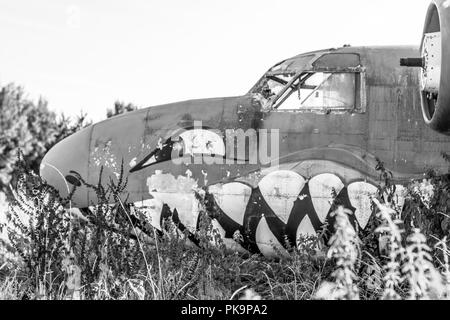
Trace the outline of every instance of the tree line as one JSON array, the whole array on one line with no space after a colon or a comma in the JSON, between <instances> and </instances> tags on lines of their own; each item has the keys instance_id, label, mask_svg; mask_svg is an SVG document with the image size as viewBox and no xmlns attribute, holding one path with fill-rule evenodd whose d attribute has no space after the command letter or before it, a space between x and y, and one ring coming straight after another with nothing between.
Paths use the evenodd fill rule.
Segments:
<instances>
[{"instance_id":1,"label":"tree line","mask_svg":"<svg viewBox=\"0 0 450 320\"><path fill-rule=\"evenodd\" d=\"M8 193L10 183L14 185L18 159L17 155L20 148L24 158L32 171L39 172L40 163L47 151L59 141L92 123L88 118L88 115L82 112L74 119L49 109L47 100L40 98L36 101L31 100L27 95L23 87L11 83L2 87L0 91L0 192ZM107 118L138 109L134 104L116 101L112 109L106 109Z\"/></svg>"}]
</instances>

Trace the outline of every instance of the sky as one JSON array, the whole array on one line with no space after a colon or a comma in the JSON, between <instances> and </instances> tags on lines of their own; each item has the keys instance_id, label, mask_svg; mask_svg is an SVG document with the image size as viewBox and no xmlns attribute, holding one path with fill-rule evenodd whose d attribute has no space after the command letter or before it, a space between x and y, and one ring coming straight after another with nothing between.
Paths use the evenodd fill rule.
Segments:
<instances>
[{"instance_id":1,"label":"sky","mask_svg":"<svg viewBox=\"0 0 450 320\"><path fill-rule=\"evenodd\" d=\"M46 98L52 110L74 117L84 111L94 122L106 118L106 109L111 108L116 100L144 107L191 99L243 95L250 89L269 67L285 59L307 51L349 45L419 45L429 0L188 0L143 1L139 0L116 1L108 0L71 1L63 0L0 0L0 86L11 82L23 86L30 99Z\"/></svg>"}]
</instances>

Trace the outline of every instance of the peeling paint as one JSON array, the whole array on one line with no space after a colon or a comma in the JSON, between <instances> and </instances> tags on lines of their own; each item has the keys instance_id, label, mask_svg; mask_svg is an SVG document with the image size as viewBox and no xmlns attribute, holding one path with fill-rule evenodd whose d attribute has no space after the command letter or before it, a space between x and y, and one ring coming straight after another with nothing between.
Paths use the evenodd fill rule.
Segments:
<instances>
[{"instance_id":1,"label":"peeling paint","mask_svg":"<svg viewBox=\"0 0 450 320\"><path fill-rule=\"evenodd\" d=\"M176 178L171 174L165 174L160 171L156 171L154 175L148 177L147 184L150 195L157 200L168 205L172 211L176 209L180 220L191 232L195 231L197 226L197 221L200 210L198 201L195 196L194 192L197 188L197 181L189 176L179 176Z\"/></svg>"},{"instance_id":2,"label":"peeling paint","mask_svg":"<svg viewBox=\"0 0 450 320\"><path fill-rule=\"evenodd\" d=\"M129 166L132 167L136 166L137 162L137 158L135 157L129 162Z\"/></svg>"},{"instance_id":3,"label":"peeling paint","mask_svg":"<svg viewBox=\"0 0 450 320\"><path fill-rule=\"evenodd\" d=\"M98 167L104 167L110 169L117 178L121 177L120 176L120 170L118 162L116 155L112 150L112 141L110 140L105 143L103 147L96 146L92 154L93 163Z\"/></svg>"},{"instance_id":4,"label":"peeling paint","mask_svg":"<svg viewBox=\"0 0 450 320\"><path fill-rule=\"evenodd\" d=\"M196 180L192 179L190 175L186 177L181 175L176 178L171 174L165 174L160 171L156 171L154 175L148 177L147 181L147 185L150 193L155 192L174 193L178 192L183 193L189 193L197 188L197 184Z\"/></svg>"}]
</instances>

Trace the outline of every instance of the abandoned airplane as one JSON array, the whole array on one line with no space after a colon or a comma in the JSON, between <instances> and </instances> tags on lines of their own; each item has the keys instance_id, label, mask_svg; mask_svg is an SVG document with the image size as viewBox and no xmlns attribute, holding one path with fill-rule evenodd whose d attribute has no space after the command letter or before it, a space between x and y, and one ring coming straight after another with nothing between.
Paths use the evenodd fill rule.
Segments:
<instances>
[{"instance_id":1,"label":"abandoned airplane","mask_svg":"<svg viewBox=\"0 0 450 320\"><path fill-rule=\"evenodd\" d=\"M242 96L188 101L147 108L114 117L88 127L61 141L48 152L41 164L41 176L64 196L76 185L71 204L79 208L85 208L96 204L96 194L81 183L79 177L92 184L96 184L102 167L104 178L118 179L122 162L128 182L125 197L148 212L155 228L160 230L163 218L171 216L179 228L196 231L200 211L195 192L203 192L214 225L230 248L271 255L284 250L288 242L295 244L299 236L317 234L330 216L334 202L338 201L352 210L351 221L355 228L364 229L372 213L370 197L378 192L379 174L376 170L378 158L393 175L398 206L402 206L402 187L413 179L422 179L424 172L432 168L446 174L448 166L441 153L450 152L450 10L443 0L433 0L427 15L421 48L405 46L373 47L345 47L305 53L283 61L270 68L248 93Z\"/></svg>"}]
</instances>

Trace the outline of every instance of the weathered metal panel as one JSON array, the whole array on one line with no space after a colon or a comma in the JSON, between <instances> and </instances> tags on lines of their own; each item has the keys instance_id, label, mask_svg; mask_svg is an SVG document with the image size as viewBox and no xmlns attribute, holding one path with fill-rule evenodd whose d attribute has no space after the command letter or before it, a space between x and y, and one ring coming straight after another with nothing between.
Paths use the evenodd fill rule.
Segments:
<instances>
[{"instance_id":1,"label":"weathered metal panel","mask_svg":"<svg viewBox=\"0 0 450 320\"><path fill-rule=\"evenodd\" d=\"M330 53L324 55L315 61L313 64L314 69L329 70L334 70L355 69L361 67L360 57L359 54L351 53Z\"/></svg>"}]
</instances>

